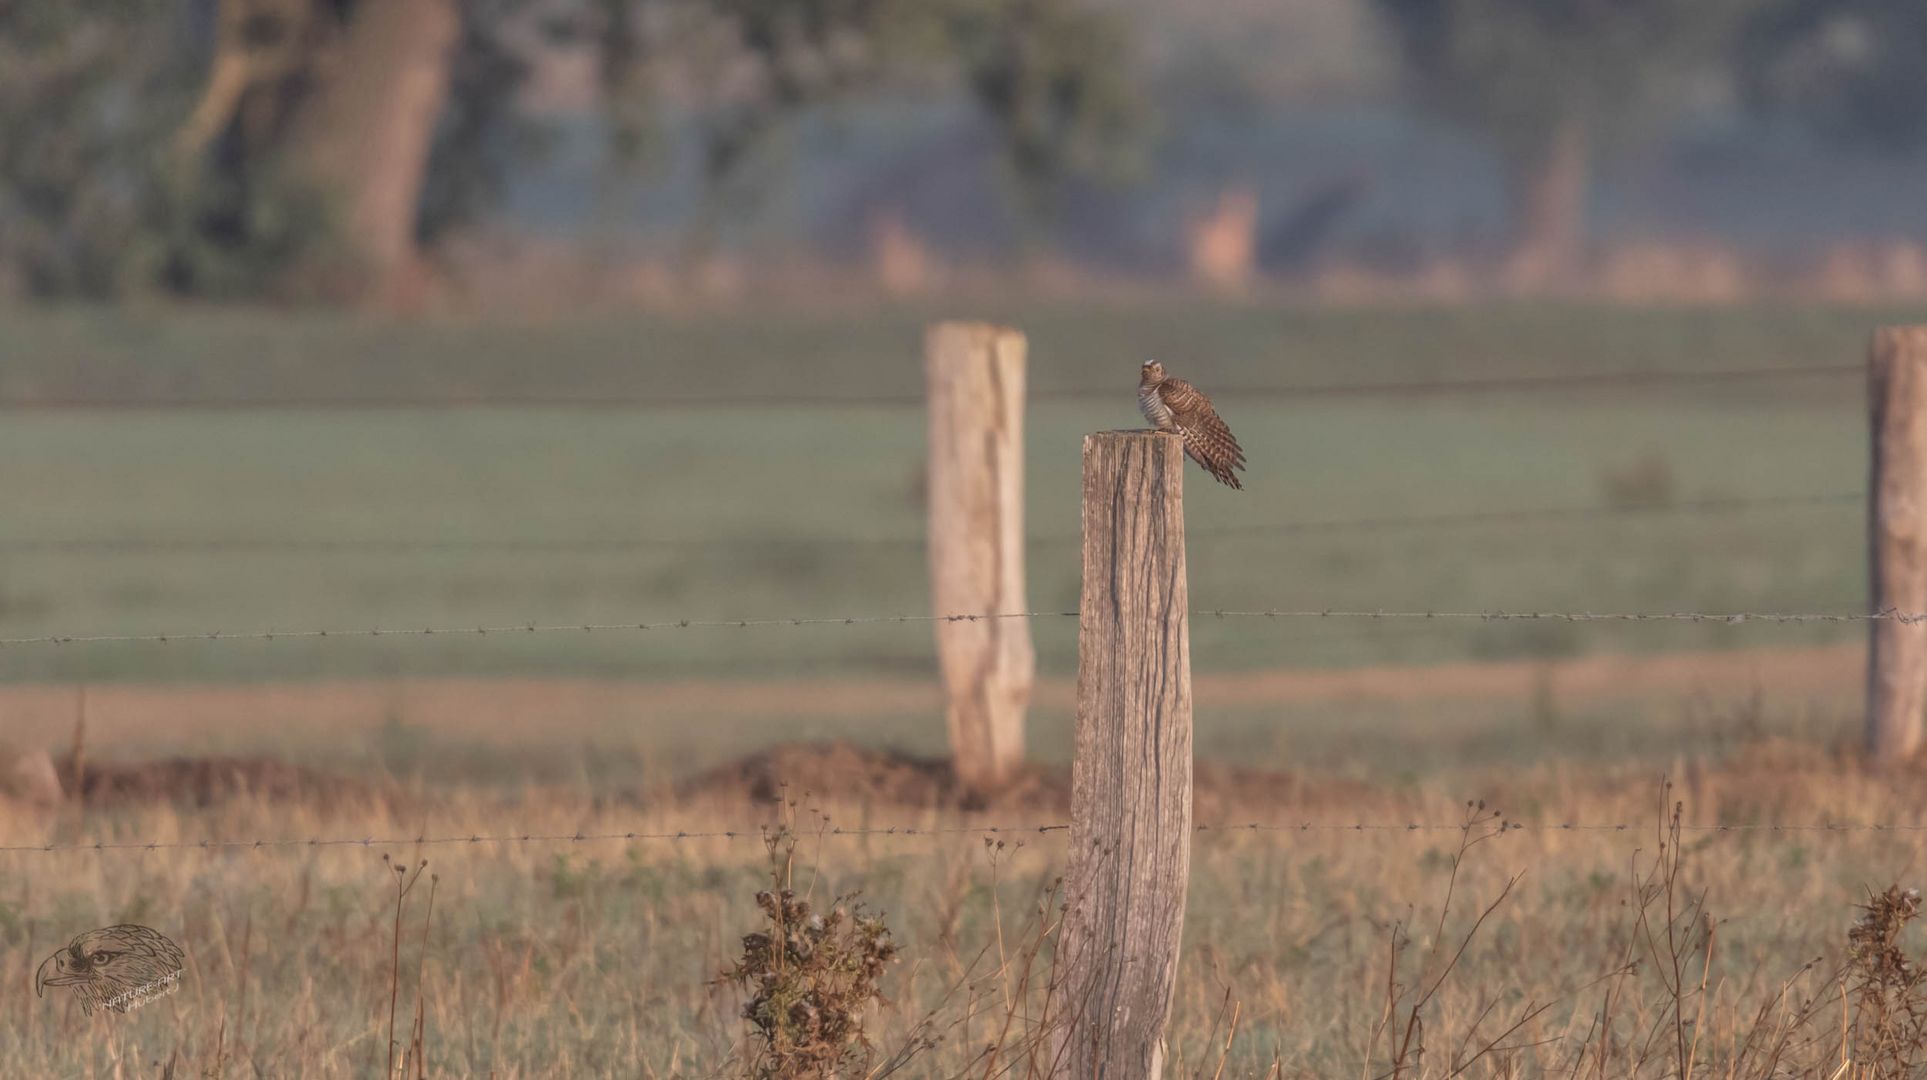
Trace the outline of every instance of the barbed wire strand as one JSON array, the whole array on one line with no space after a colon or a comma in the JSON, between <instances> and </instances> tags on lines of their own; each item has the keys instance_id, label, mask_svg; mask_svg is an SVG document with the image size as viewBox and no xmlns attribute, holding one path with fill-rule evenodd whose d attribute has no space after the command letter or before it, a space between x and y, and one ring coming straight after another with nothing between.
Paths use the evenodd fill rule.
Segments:
<instances>
[{"instance_id":1,"label":"barbed wire strand","mask_svg":"<svg viewBox=\"0 0 1927 1080\"><path fill-rule=\"evenodd\" d=\"M763 827L728 830L637 831L560 834L518 833L488 835L481 834L393 837L210 839L195 841L85 841L31 845L0 845L0 852L28 852L145 850L218 850L293 847L388 846L590 842L603 841L686 841L715 839L732 840L764 837ZM1005 826L893 826L808 830L804 835L846 837L869 836L912 836L965 834L1045 834L1070 828L1065 824Z\"/></svg>"},{"instance_id":2,"label":"barbed wire strand","mask_svg":"<svg viewBox=\"0 0 1927 1080\"><path fill-rule=\"evenodd\" d=\"M48 854L53 853L198 850L217 851L339 847L384 847L612 842L669 842L760 839L768 835L768 826L723 830L632 831L610 832L473 834L397 836L213 839L168 841L104 840L0 845L0 853ZM989 837L1045 835L1070 831L1070 823L1055 822L1042 824L929 826L911 825L840 827L801 831L806 838L985 836ZM1197 833L1319 833L1342 832L1386 833L1465 832L1465 822L1326 822L1304 821L1199 824L1192 830ZM1791 834L1840 833L1927 833L1927 823L1781 822L1681 823L1682 831L1698 833ZM1486 825L1500 833L1537 832L1629 833L1652 828L1652 823L1521 822L1505 820Z\"/></svg>"},{"instance_id":3,"label":"barbed wire strand","mask_svg":"<svg viewBox=\"0 0 1927 1080\"><path fill-rule=\"evenodd\" d=\"M65 538L0 539L0 552L19 554L50 553L89 555L202 552L212 553L481 551L494 552L618 552L656 548L899 547L923 548L927 538L920 535L891 537L677 537L477 538L130 537L101 539ZM1545 507L1468 511L1415 515L1387 515L1187 529L1188 539L1225 536L1295 535L1333 532L1395 530L1612 518L1736 512L1764 509L1856 504L1866 500L1863 492L1842 492L1800 495L1712 498L1651 505ZM1077 543L1082 537L1074 532L1030 536L1030 542L1042 544Z\"/></svg>"},{"instance_id":4,"label":"barbed wire strand","mask_svg":"<svg viewBox=\"0 0 1927 1080\"><path fill-rule=\"evenodd\" d=\"M1357 396L1395 396L1612 386L1665 385L1683 383L1715 383L1866 374L1864 364L1843 363L1823 365L1789 365L1685 371L1622 371L1508 375L1452 379L1306 384L1292 386L1212 388L1220 401L1247 398L1303 398ZM1113 391L1092 392L1074 391L1075 396L1107 400L1115 396ZM1037 396L1050 397L1048 390Z\"/></svg>"},{"instance_id":5,"label":"barbed wire strand","mask_svg":"<svg viewBox=\"0 0 1927 1080\"><path fill-rule=\"evenodd\" d=\"M927 400L923 393L775 395L771 394L686 396L628 393L597 395L540 395L509 393L493 395L326 395L267 397L192 395L157 396L15 395L0 399L0 409L213 410L283 409L288 410L549 408L647 410L717 408L872 408L921 407ZM1553 390L1565 388L1721 383L1864 374L1865 365L1845 363L1828 365L1791 365L1687 371L1619 371L1505 375L1468 378L1259 386L1211 386L1218 401L1273 400ZM1121 400L1132 388L1124 387L1040 389L1030 392L1031 401L1100 402Z\"/></svg>"},{"instance_id":6,"label":"barbed wire strand","mask_svg":"<svg viewBox=\"0 0 1927 1080\"><path fill-rule=\"evenodd\" d=\"M47 635L0 638L0 647L95 644L289 640L293 639L511 635L547 633L595 633L703 629L794 628L1078 617L1078 611L1030 611L1001 613L692 619L626 623L544 624L539 623L457 627L269 630L236 632L212 631L134 634ZM1695 612L1373 610L1331 609L1193 610L1192 618L1371 620L1456 620L1485 621L1761 623L1773 624L1891 622L1910 624L1927 621L1927 614L1889 610L1868 613L1822 612Z\"/></svg>"},{"instance_id":7,"label":"barbed wire strand","mask_svg":"<svg viewBox=\"0 0 1927 1080\"><path fill-rule=\"evenodd\" d=\"M1191 612L1192 617L1324 619L1433 620L1609 622L1681 622L1738 624L1750 621L1778 624L1821 623L1895 622L1910 624L1927 621L1927 613L1901 612L1895 609L1866 613L1788 612L1709 612L1687 611L1651 612L1575 611L1488 611L1410 610L1273 609L1269 610L1200 610Z\"/></svg>"},{"instance_id":8,"label":"barbed wire strand","mask_svg":"<svg viewBox=\"0 0 1927 1080\"><path fill-rule=\"evenodd\" d=\"M0 638L0 647L105 643L219 641L389 637L514 635L519 634L628 632L691 629L845 626L899 623L970 622L1019 618L1075 617L1077 612L1035 612L1005 613L821 617L767 617L736 619L686 619L629 623L542 624L538 623L463 627L268 630L241 632L202 632L134 634L54 635Z\"/></svg>"},{"instance_id":9,"label":"barbed wire strand","mask_svg":"<svg viewBox=\"0 0 1927 1080\"><path fill-rule=\"evenodd\" d=\"M1418 515L1386 515L1287 522L1274 525L1254 524L1187 530L1187 537L1278 533L1282 535L1340 531L1444 527L1495 524L1518 524L1540 521L1663 516L1669 514L1709 514L1768 509L1793 508L1864 503L1867 497L1863 491L1769 496L1717 497L1661 503L1608 506L1563 506L1463 511ZM1072 533L1060 539L1076 540L1080 537Z\"/></svg>"}]
</instances>

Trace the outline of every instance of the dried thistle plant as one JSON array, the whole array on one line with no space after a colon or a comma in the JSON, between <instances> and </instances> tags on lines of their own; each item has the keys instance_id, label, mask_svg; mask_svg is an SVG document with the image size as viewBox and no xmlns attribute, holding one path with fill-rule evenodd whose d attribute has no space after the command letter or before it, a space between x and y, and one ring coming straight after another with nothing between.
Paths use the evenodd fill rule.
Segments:
<instances>
[{"instance_id":1,"label":"dried thistle plant","mask_svg":"<svg viewBox=\"0 0 1927 1080\"><path fill-rule=\"evenodd\" d=\"M772 887L755 895L767 926L742 938L742 956L718 979L748 994L741 1015L749 1022L754 1049L748 1074L758 1080L812 1080L866 1072L873 1049L864 1027L867 1009L883 1000L879 983L898 951L883 917L868 912L854 894L839 896L822 912L788 887L788 873L797 839L786 827L775 831L766 839L772 862Z\"/></svg>"},{"instance_id":2,"label":"dried thistle plant","mask_svg":"<svg viewBox=\"0 0 1927 1080\"><path fill-rule=\"evenodd\" d=\"M1916 1076L1927 1061L1927 973L1903 950L1899 942L1904 930L1922 913L1920 892L1895 885L1860 905L1861 915L1848 930L1847 993L1853 1005L1854 1019L1850 1032L1849 1059L1860 1067L1856 1074L1871 1077Z\"/></svg>"}]
</instances>

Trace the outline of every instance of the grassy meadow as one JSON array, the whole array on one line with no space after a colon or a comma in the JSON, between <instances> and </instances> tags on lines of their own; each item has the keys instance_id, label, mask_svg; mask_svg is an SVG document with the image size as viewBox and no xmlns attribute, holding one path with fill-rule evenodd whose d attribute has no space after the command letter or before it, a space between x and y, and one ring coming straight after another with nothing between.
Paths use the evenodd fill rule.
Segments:
<instances>
[{"instance_id":1,"label":"grassy meadow","mask_svg":"<svg viewBox=\"0 0 1927 1080\"><path fill-rule=\"evenodd\" d=\"M371 837L368 846L0 854L0 1076L380 1074L393 978L401 1043L420 999L429 1076L744 1076L741 994L712 982L738 955L772 868L755 830L787 817L801 839L790 872L816 903L853 890L886 916L902 954L866 1024L900 1077L1033 1075L1063 834L984 831L1063 820L1049 797L965 812L937 797L882 800L858 777L790 792L794 808L682 784L694 774L777 744L826 739L940 755L942 734L927 625L0 646L0 739L60 749L84 707L90 762L215 754L273 756L363 787L33 810L0 802L0 846L221 837ZM1856 903L1921 875L1919 831L1664 830L1671 798L1691 823L1921 823L1915 776L1869 774L1842 753L1859 719L1859 626L1831 625L1200 619L1193 622L1200 816L1167 1077L1381 1077L1424 986L1422 1055L1405 1076L1675 1076L1813 1076L1869 1060L1874 1014L1845 965ZM480 626L928 613L921 502L922 417L914 405L648 405L649 398L913 395L920 387L919 328L939 312L903 309L392 322L297 312L10 310L1 320L0 547L0 637ZM1871 326L1920 312L1815 309L1661 310L1555 306L1319 311L1157 301L975 310L1030 332L1032 402L1027 413L1030 606L1065 611L1077 603L1078 445L1084 431L1139 425L1131 391L1149 355L1213 392L1253 463L1242 495L1187 473L1190 586L1194 609L1859 611L1864 604L1865 413L1860 378L1847 374L1459 393L1249 395L1216 389L1853 364ZM79 928L143 921L177 938L191 959L181 991L125 1017L84 1017L68 999L27 994L37 964ZM1075 619L1040 618L1032 751L1049 767L1068 761ZM741 837L414 845L395 838L722 831ZM1453 867L1468 799L1528 828L1496 830ZM405 905L399 966L393 959L394 875L381 856L429 870ZM1386 520L1549 508L1576 514L1455 522ZM822 835L834 825L943 828L939 835ZM449 408L493 396L579 403ZM1251 822L1393 828L1224 830ZM257 400L329 399L329 407L238 407ZM129 400L195 400L197 407L128 408Z\"/></svg>"},{"instance_id":2,"label":"grassy meadow","mask_svg":"<svg viewBox=\"0 0 1927 1080\"><path fill-rule=\"evenodd\" d=\"M897 810L892 823L958 831L924 836L823 835L824 823L861 826L862 807L810 798L797 808L662 805L642 812L539 797L505 805L462 795L434 807L244 800L204 810L150 806L7 828L6 843L101 835L190 841L203 835L372 835L371 846L7 855L0 876L0 932L6 959L0 1070L20 1076L177 1075L379 1076L386 1053L391 978L399 987L397 1038L404 1045L420 1001L428 1076L746 1076L743 992L714 983L760 923L753 896L770 885L771 863L758 838L411 845L392 836L673 832L790 818L801 836L787 880L822 909L849 891L885 918L901 954L865 1024L881 1065L913 1077L1037 1075L1063 837L973 830L1012 821ZM1267 807L1280 821L1373 822L1390 828L1201 832L1196 838L1166 1076L1330 1077L1389 1073L1405 1017L1430 985L1410 1076L1678 1076L1677 1031L1704 1074L1739 1077L1913 1075L1833 1069L1870 1053L1878 1029L1850 970L1847 931L1871 892L1920 880L1919 832L1685 831L1677 844L1664 834L1666 799L1683 799L1691 821L1919 821L1911 786L1801 756L1785 761L1763 751L1723 770L1690 769L1672 793L1635 771L1535 769L1490 774L1483 786L1364 792L1309 784L1292 804ZM177 938L191 959L180 991L123 1017L87 1016L55 989L43 1000L26 992L35 966L77 927L146 922ZM1519 800L1491 807L1526 828L1483 827L1454 874L1466 797L1485 791ZM396 877L384 856L430 873L406 899L395 959ZM1606 829L1565 830L1563 813ZM1679 865L1655 879L1662 853Z\"/></svg>"},{"instance_id":3,"label":"grassy meadow","mask_svg":"<svg viewBox=\"0 0 1927 1080\"><path fill-rule=\"evenodd\" d=\"M915 407L13 410L0 423L0 541L0 636L591 623L928 612L921 509L922 417ZM1255 463L1243 495L1193 479L1187 507L1196 608L1855 610L1863 593L1860 542L1865 433L1859 380L1851 376L1482 393L1219 399ZM12 312L0 329L0 398L78 403L160 398L445 400L510 394L569 398L912 394L920 387L919 328L931 312L894 310L856 314L647 317L553 324L378 323L311 314ZM1585 308L1323 312L1149 304L1118 308L991 312L1031 331L1033 404L1027 417L1031 606L1064 611L1075 605L1078 445L1084 431L1139 424L1131 394L1138 359L1154 353L1205 387L1274 387L1614 371L1679 371L1853 363L1869 325L1900 313L1819 311L1651 312ZM930 673L930 635L914 628L877 626L816 630L413 640L11 649L0 679L41 681L535 673L631 677ZM1200 622L1194 630L1199 670L1571 655L1599 646L1658 649L1817 640L1827 631L1494 624L1430 628ZM1615 517L1288 531L1293 523L1623 504L1652 510ZM1075 627L1047 619L1034 627L1044 672L1072 670ZM1668 508L1683 502L1817 495L1832 500L1715 514ZM1052 399L1050 391L1108 391L1115 402Z\"/></svg>"}]
</instances>

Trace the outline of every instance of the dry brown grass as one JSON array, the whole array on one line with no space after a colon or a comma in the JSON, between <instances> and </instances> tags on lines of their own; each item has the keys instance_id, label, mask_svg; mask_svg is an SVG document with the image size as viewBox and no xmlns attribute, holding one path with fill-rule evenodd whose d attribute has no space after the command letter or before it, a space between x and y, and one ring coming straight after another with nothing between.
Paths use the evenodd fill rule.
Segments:
<instances>
[{"instance_id":1,"label":"dry brown grass","mask_svg":"<svg viewBox=\"0 0 1927 1080\"><path fill-rule=\"evenodd\" d=\"M1757 1077L1799 1075L1892 1076L1914 1044L1918 948L1886 889L1920 877L1916 831L1699 831L1699 823L1922 823L1913 776L1880 776L1798 747L1759 748L1726 765L1681 763L1669 803L1655 799L1655 778L1635 771L1546 767L1484 777L1469 792L1419 785L1326 792L1282 783L1280 797L1227 799L1213 824L1446 824L1430 830L1206 830L1197 837L1184 955L1169 1040L1168 1076L1679 1076ZM0 925L10 986L27 986L37 961L78 930L120 921L146 922L179 941L191 960L182 991L125 1017L87 1019L64 1001L13 995L0 1028L0 1075L127 1075L173 1059L179 1074L375 1075L391 1052L417 1076L742 1076L754 1056L738 990L714 984L767 915L754 898L769 882L756 824L782 823L782 810L760 803L592 807L570 793L529 791L511 799L460 790L401 803L235 798L204 807L142 803L6 814L0 837L7 845L102 838L192 841L204 837L396 836L747 829L744 839L5 854L0 857ZM905 1076L1027 1076L1048 1066L1051 1029L1067 1012L1049 999L1062 835L977 834L987 815L844 802L833 793L797 793L797 894L829 898L861 889L903 955L879 984L887 1002L862 1011L874 1068ZM436 877L432 922L420 889L400 908L388 858ZM867 823L963 828L939 835L837 835L833 829ZM390 1041L389 1010L416 1023ZM1567 831L1564 822L1628 827ZM1466 819L1463 795L1487 802Z\"/></svg>"}]
</instances>

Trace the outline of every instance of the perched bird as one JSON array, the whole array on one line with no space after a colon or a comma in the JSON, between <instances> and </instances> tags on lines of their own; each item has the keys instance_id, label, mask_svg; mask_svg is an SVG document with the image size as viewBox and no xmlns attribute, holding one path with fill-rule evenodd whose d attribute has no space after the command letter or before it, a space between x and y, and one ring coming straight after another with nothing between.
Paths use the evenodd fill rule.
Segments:
<instances>
[{"instance_id":1,"label":"perched bird","mask_svg":"<svg viewBox=\"0 0 1927 1080\"><path fill-rule=\"evenodd\" d=\"M184 953L171 939L147 927L135 924L121 924L84 932L40 964L35 981L36 996L43 996L45 987L69 986L80 1001L84 1013L90 1015L100 1006L122 1013L148 999L170 991L178 982L184 968Z\"/></svg>"},{"instance_id":2,"label":"perched bird","mask_svg":"<svg viewBox=\"0 0 1927 1080\"><path fill-rule=\"evenodd\" d=\"M1235 489L1243 488L1234 470L1246 467L1241 447L1206 395L1184 380L1168 377L1160 361L1152 360L1143 364L1138 394L1140 412L1160 431L1177 434L1182 438L1185 452L1217 480Z\"/></svg>"}]
</instances>

